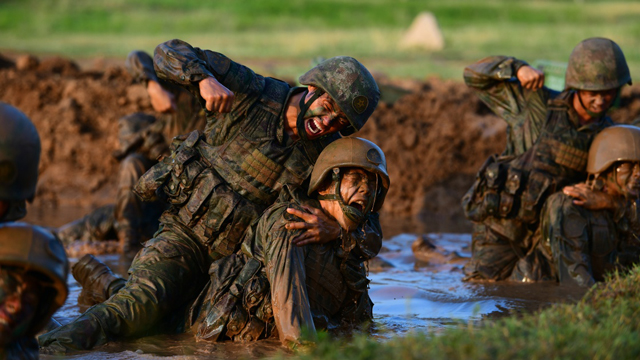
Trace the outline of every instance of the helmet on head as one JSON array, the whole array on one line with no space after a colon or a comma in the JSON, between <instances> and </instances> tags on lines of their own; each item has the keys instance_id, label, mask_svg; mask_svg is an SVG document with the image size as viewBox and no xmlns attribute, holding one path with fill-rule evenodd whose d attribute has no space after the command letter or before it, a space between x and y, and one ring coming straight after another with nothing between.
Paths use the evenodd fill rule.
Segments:
<instances>
[{"instance_id":1,"label":"helmet on head","mask_svg":"<svg viewBox=\"0 0 640 360\"><path fill-rule=\"evenodd\" d=\"M139 112L124 116L118 120L118 138L120 147L112 153L116 159L121 159L131 152L136 151L141 147L151 145L156 142L164 143L164 139L161 133L157 131L144 131L157 122L154 116Z\"/></svg>"},{"instance_id":2,"label":"helmet on head","mask_svg":"<svg viewBox=\"0 0 640 360\"><path fill-rule=\"evenodd\" d=\"M379 88L369 71L359 62L354 58L346 56L338 56L326 60L317 65L299 78L299 82L304 85L310 85L318 87L328 94L345 114L350 122L350 126L340 131L343 136L348 136L361 129L377 106L380 96Z\"/></svg>"},{"instance_id":3,"label":"helmet on head","mask_svg":"<svg viewBox=\"0 0 640 360\"><path fill-rule=\"evenodd\" d=\"M608 90L621 87L626 84L631 85L631 78L628 66L623 53L619 46L610 39L602 38L589 38L579 43L573 50L570 56L567 69L565 76L565 89L570 89L596 91Z\"/></svg>"},{"instance_id":4,"label":"helmet on head","mask_svg":"<svg viewBox=\"0 0 640 360\"><path fill-rule=\"evenodd\" d=\"M0 102L0 150L0 200L32 200L35 194L38 176L38 168L41 149L40 139L35 127L26 115L11 105Z\"/></svg>"},{"instance_id":5,"label":"helmet on head","mask_svg":"<svg viewBox=\"0 0 640 360\"><path fill-rule=\"evenodd\" d=\"M378 175L378 187L375 194L374 203L367 207L373 212L380 210L383 204L390 185L390 181L387 169L385 156L381 149L371 141L354 137L348 137L339 139L333 142L326 147L319 156L315 164L311 175L308 193L310 195L318 189L327 177L331 174L335 174L334 169L350 167L360 168ZM336 196L341 199L339 191Z\"/></svg>"},{"instance_id":6,"label":"helmet on head","mask_svg":"<svg viewBox=\"0 0 640 360\"><path fill-rule=\"evenodd\" d=\"M51 315L64 304L68 293L66 282L68 271L68 262L63 246L53 235L42 228L22 223L5 223L0 225L0 267L5 266L21 268L31 273L37 273L43 287L50 289L54 294L49 297L43 296L33 323L28 330L28 335L35 335L49 320Z\"/></svg>"},{"instance_id":7,"label":"helmet on head","mask_svg":"<svg viewBox=\"0 0 640 360\"><path fill-rule=\"evenodd\" d=\"M621 161L640 161L640 128L635 126L625 125L619 125L606 128L596 135L590 147L588 156L587 173L595 175L602 173L615 163Z\"/></svg>"}]
</instances>

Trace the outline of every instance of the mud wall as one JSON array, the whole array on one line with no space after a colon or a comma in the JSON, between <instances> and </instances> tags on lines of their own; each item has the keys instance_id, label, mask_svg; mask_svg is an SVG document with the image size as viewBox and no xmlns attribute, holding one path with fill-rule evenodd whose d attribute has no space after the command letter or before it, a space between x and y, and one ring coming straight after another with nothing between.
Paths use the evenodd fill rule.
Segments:
<instances>
[{"instance_id":1,"label":"mud wall","mask_svg":"<svg viewBox=\"0 0 640 360\"><path fill-rule=\"evenodd\" d=\"M0 62L0 100L18 107L33 120L41 136L43 149L40 167L40 177L34 206L52 208L62 205L94 207L112 202L115 195L117 163L111 155L117 144L117 118L136 111L153 112L144 87L135 83L122 67L114 66L82 72L75 63L65 59L53 58L38 61L32 58ZM434 78L423 82L400 85L413 91L391 104L382 103L359 135L378 143L386 154L392 183L383 212L397 216L459 218L461 214L459 200L470 185L477 169L490 154L502 152L505 140L505 124L485 107L474 94L461 82L439 80ZM627 122L640 115L640 87L625 87L622 95L621 108L612 112L613 120ZM382 86L387 80L381 79Z\"/></svg>"}]
</instances>

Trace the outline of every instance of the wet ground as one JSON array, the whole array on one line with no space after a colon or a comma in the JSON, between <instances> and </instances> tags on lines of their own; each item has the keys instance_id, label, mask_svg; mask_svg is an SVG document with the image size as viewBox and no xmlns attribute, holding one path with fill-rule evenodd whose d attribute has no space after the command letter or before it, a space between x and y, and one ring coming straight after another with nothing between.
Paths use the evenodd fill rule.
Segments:
<instances>
[{"instance_id":1,"label":"wet ground","mask_svg":"<svg viewBox=\"0 0 640 360\"><path fill-rule=\"evenodd\" d=\"M386 239L381 252L377 259L370 264L370 295L374 303L375 329L373 335L381 340L415 331L435 334L448 327L470 322L479 323L514 314L533 311L557 302L576 301L583 295L583 290L571 290L552 284L537 284L491 283L473 284L462 282L462 267L469 256L470 235L455 232L469 230L468 225L457 224L446 233L428 231L431 227L441 230L442 224L417 223L409 221L395 221L384 226ZM278 342L266 341L245 344L227 343L218 344L202 342L196 343L190 335L170 335L149 337L125 343L113 343L92 352L82 353L67 357L75 359L148 359L167 356L176 359L193 359L208 358L213 354L219 359L259 358L285 351ZM61 323L68 323L83 310L76 304L80 289L78 283L69 276L70 295L66 303L53 317ZM59 226L64 222L62 212L56 212L56 217L32 212L28 220L41 225ZM125 275L128 265L118 255L101 255L100 259L109 264L115 272ZM414 255L412 245L418 237L422 245ZM53 359L57 357L43 355L42 359Z\"/></svg>"}]
</instances>

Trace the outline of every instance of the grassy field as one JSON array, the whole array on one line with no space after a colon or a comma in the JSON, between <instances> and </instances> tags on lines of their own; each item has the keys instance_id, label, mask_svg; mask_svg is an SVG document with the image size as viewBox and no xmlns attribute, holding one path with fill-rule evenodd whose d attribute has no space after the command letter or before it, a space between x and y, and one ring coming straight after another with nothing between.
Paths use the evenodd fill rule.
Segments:
<instances>
[{"instance_id":1,"label":"grassy field","mask_svg":"<svg viewBox=\"0 0 640 360\"><path fill-rule=\"evenodd\" d=\"M431 75L459 79L464 65L490 54L508 54L532 61L538 59L565 61L574 45L588 36L609 36L621 45L631 66L632 75L640 76L640 1L628 1L456 0L241 0L219 0L213 1L177 0L5 0L0 3L0 49L45 54L58 54L78 58L98 56L124 58L131 49L152 50L158 43L173 38L181 38L199 47L217 50L239 61L254 65L260 71L281 76L293 76L308 68L312 58L347 54L361 59L367 66L395 77L423 78ZM445 39L445 47L442 51L404 50L397 46L403 34L420 11L431 11L436 15Z\"/></svg>"},{"instance_id":2,"label":"grassy field","mask_svg":"<svg viewBox=\"0 0 640 360\"><path fill-rule=\"evenodd\" d=\"M640 358L640 321L640 285L640 268L635 268L630 274L622 276L616 275L606 284L601 284L591 290L578 305L556 305L537 314L505 319L478 329L463 323L457 328L447 330L436 336L419 334L391 339L387 342L376 341L362 336L347 342L333 341L324 336L317 346L296 357L300 359L348 359L352 360L397 359L405 360L444 359L610 359L620 360Z\"/></svg>"}]
</instances>

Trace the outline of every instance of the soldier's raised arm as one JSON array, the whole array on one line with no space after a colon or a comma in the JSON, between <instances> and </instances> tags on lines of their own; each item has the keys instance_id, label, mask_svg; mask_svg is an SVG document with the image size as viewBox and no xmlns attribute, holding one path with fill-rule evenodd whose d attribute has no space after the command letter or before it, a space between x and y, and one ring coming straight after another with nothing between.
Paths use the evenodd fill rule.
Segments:
<instances>
[{"instance_id":1,"label":"soldier's raised arm","mask_svg":"<svg viewBox=\"0 0 640 360\"><path fill-rule=\"evenodd\" d=\"M174 39L161 44L156 47L154 58L154 64L156 72L159 78L183 86L203 99L203 106L208 110L223 113L230 112L235 96L233 91L244 91L240 88L234 90L233 86L240 83L233 81L225 81L232 64L239 66L220 53L200 49L178 39Z\"/></svg>"},{"instance_id":2,"label":"soldier's raised arm","mask_svg":"<svg viewBox=\"0 0 640 360\"><path fill-rule=\"evenodd\" d=\"M129 53L125 62L125 66L128 72L137 82L145 85L152 105L155 111L162 113L175 112L177 107L174 94L163 87L155 72L154 67L153 60L150 55L143 51L135 50Z\"/></svg>"}]
</instances>

